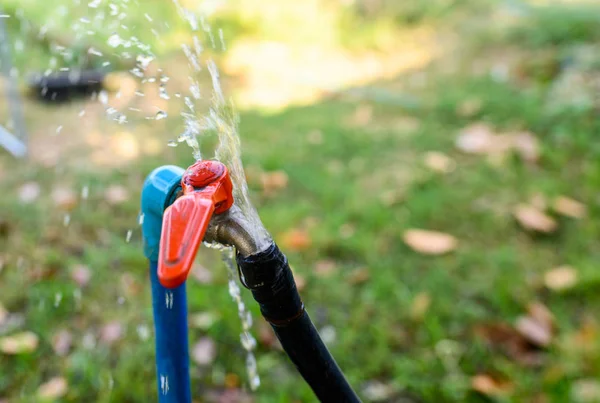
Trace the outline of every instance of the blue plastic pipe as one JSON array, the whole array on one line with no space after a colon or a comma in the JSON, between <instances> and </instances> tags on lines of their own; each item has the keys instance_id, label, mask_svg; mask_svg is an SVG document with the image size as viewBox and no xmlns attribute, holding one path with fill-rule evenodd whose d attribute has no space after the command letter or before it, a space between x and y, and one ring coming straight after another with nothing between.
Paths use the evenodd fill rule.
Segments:
<instances>
[{"instance_id":1,"label":"blue plastic pipe","mask_svg":"<svg viewBox=\"0 0 600 403\"><path fill-rule=\"evenodd\" d=\"M143 218L142 230L144 238L144 252L150 263L150 274L156 345L156 360L158 399L158 403L191 403L191 392L189 370L188 332L186 287L185 283L174 289L165 288L160 284L157 274L158 258L163 212L175 200L176 194L180 187L180 182L184 169L173 166L166 166L155 169L146 179L142 193L142 199L141 203Z\"/></svg>"},{"instance_id":2,"label":"blue plastic pipe","mask_svg":"<svg viewBox=\"0 0 600 403\"><path fill-rule=\"evenodd\" d=\"M160 284L157 274L157 262L150 262L150 272L152 288L152 299L156 344L156 361L158 394L160 403L186 403L191 402L190 380L189 373L188 334L186 288L185 283L174 289L167 289Z\"/></svg>"}]
</instances>

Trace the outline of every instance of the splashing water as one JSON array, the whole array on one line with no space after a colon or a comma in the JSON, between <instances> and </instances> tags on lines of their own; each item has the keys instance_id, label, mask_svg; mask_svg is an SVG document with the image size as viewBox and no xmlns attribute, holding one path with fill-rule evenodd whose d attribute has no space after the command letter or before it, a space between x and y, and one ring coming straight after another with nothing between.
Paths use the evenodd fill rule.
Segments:
<instances>
[{"instance_id":1,"label":"splashing water","mask_svg":"<svg viewBox=\"0 0 600 403\"><path fill-rule=\"evenodd\" d=\"M215 249L220 251L222 260L227 269L228 279L228 291L233 300L236 304L238 309L238 313L242 326L242 332L240 335L240 339L242 346L246 352L246 369L250 387L252 390L256 390L260 385L260 377L258 373L256 359L254 353L257 344L256 340L250 332L253 322L251 313L246 307L241 295L241 290L237 281L237 274L236 264L234 260L234 249L217 243L204 243L208 248Z\"/></svg>"},{"instance_id":2,"label":"splashing water","mask_svg":"<svg viewBox=\"0 0 600 403\"><path fill-rule=\"evenodd\" d=\"M194 160L213 158L222 162L228 167L233 185L233 194L235 201L247 223L246 227L257 244L259 250L264 250L270 245L271 240L250 200L241 157L241 143L239 135L239 117L231 100L226 98L222 90L218 67L212 59L205 59L204 45L199 36L205 36L209 45L216 51L218 41L221 52L226 50L224 33L220 28L215 34L205 19L186 9L176 0L172 0L179 14L189 25L193 33L191 45L182 44L181 48L189 63L189 95L167 92L169 78L159 68L156 76L149 76L150 67L157 59L150 46L128 33L129 29L124 22L128 9L128 0L114 1L107 5L100 0L88 0L88 8L97 14L78 18L71 26L74 39L79 42L104 30L104 43L109 47L89 47L80 60L73 50L53 43L51 51L57 58L52 59L48 74L57 70L79 75L81 69L61 66L62 62L72 65L78 62L83 65L83 56L90 58L104 67L110 66L112 62L100 60L112 54L122 60L135 62L135 66L129 69L129 73L141 84L156 83L160 100L182 102L185 110L181 113L183 132L166 144L172 148L183 142L191 149ZM260 384L254 352L256 341L250 332L252 318L242 299L232 249L220 246L223 261L228 270L229 284L229 293L237 305L242 327L240 341L246 353L246 368L251 389L255 390ZM109 95L105 90L92 96L105 107L106 116L120 124L129 123L127 115L110 104ZM200 113L196 102L203 99L198 76L207 70L212 84L211 105L206 113ZM218 144L212 157L205 150L201 150L201 137L216 134L218 138ZM157 108L154 116L146 116L148 120L159 121L172 118L171 111ZM158 38L158 19L145 14L145 20L154 25L151 31ZM160 376L161 385L165 394L169 388L168 378ZM43 39L52 23L42 27L37 35ZM68 10L64 6L54 10L61 15L66 15ZM82 191L82 198L86 200L90 189L86 186ZM134 95L140 99L145 98L145 93L138 89ZM126 243L132 239L132 230L128 230L125 237ZM63 224L68 227L71 217L65 215ZM83 108L78 116L87 119L86 112ZM61 124L54 134L59 134L63 128ZM140 112L138 108L128 108L132 112ZM25 19L17 15L20 21L25 25ZM143 222L143 216L139 216L139 222ZM114 98L121 97L119 92ZM8 16L0 15L0 19Z\"/></svg>"}]
</instances>

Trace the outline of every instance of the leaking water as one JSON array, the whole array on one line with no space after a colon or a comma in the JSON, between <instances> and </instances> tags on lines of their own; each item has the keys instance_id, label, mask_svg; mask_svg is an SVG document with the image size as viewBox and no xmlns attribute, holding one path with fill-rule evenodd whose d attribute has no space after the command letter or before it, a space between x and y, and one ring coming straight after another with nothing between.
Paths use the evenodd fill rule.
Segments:
<instances>
[{"instance_id":1,"label":"leaking water","mask_svg":"<svg viewBox=\"0 0 600 403\"><path fill-rule=\"evenodd\" d=\"M241 145L238 128L239 117L231 100L225 97L216 63L205 55L203 42L200 36L204 35L212 49L217 50L217 40L221 51L227 49L223 32L220 28L215 36L211 27L205 19L186 9L176 0L172 0L180 16L187 22L194 33L191 46L183 43L181 48L189 63L189 94L169 93L167 86L170 78L158 68L159 75L149 75L150 65L157 62L151 47L129 33L130 29L125 23L130 0L115 1L107 4L101 0L92 0L86 3L92 14L77 18L71 26L76 43L109 29L110 35L106 35L104 40L108 47L89 47L83 56L92 59L105 68L112 64L109 60L102 61L103 58L116 56L122 60L132 60L136 65L128 71L140 84L157 83L159 99L170 102L183 102L184 110L181 114L184 128L182 133L166 144L173 148L184 142L190 149L194 160L214 158L222 162L228 167L232 181L235 203L247 223L247 228L261 251L267 248L271 240L249 198L249 194L241 159ZM229 282L229 293L237 305L242 327L240 341L246 353L246 365L250 386L254 391L260 384L253 352L257 342L250 332L252 318L241 297L232 249L221 247L222 258L228 270ZM51 49L55 56L44 74L48 75L56 71L68 72L74 79L79 77L81 69L60 66L63 62L67 64L83 63L83 58L72 49L53 43ZM127 124L129 120L127 115L117 107L110 105L108 92L102 91L92 96L105 107L106 116L120 124ZM211 104L206 113L201 113L197 102L204 98L200 85L200 76L207 70L213 87L210 96ZM201 149L202 137L217 134L218 144L214 152ZM145 119L159 121L173 118L167 111L157 107L155 114ZM145 12L145 20L152 25L151 32L159 38L158 21ZM161 390L165 395L169 389L169 378L161 373L160 378ZM40 28L37 37L41 39L45 38L51 23ZM164 299L167 307L172 308L174 296L167 294ZM56 8L55 12L64 17L69 12L65 6ZM88 199L89 189L86 185L81 192L81 199ZM68 227L71 217L67 213L64 217L63 224ZM125 237L126 243L131 240L133 230L128 230ZM135 96L141 98L146 94L137 88ZM81 109L78 115L82 118L87 118L85 109ZM22 14L17 16L25 27L25 18ZM140 112L139 108L129 107L127 111ZM63 125L56 127L56 135L62 131ZM92 346L96 342L88 339L86 345ZM12 16L0 14L0 18L8 18ZM116 100L122 96L120 92L115 95ZM139 220L140 225L144 218L141 214ZM19 72L15 70L12 75L17 76ZM80 4L79 0L75 0L76 5Z\"/></svg>"}]
</instances>

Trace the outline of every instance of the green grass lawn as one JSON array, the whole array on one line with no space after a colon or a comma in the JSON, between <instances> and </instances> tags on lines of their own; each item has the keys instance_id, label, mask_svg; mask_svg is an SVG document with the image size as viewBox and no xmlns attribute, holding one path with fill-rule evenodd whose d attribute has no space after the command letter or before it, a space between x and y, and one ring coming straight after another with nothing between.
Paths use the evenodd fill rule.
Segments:
<instances>
[{"instance_id":1,"label":"green grass lawn","mask_svg":"<svg viewBox=\"0 0 600 403\"><path fill-rule=\"evenodd\" d=\"M423 72L410 73L391 82L375 83L367 91L343 93L309 106L291 107L276 115L252 111L242 112L240 125L244 158L253 200L265 225L288 256L295 274L306 283L301 294L317 328L328 336L328 346L364 401L376 400L376 384L382 387L381 402L591 402L600 401L600 296L599 251L600 126L598 93L579 103L568 94L585 95L599 78L598 62L579 57L599 49L597 30L584 28L594 14L574 13L572 18L556 18L546 9L522 19L509 35L491 36L483 48L479 42L462 56L439 60ZM152 318L147 270L137 218L142 180L155 166L172 163L187 167L192 161L190 150L182 146L111 169L63 163L50 167L0 156L0 176L5 194L0 198L0 301L9 315L0 319L0 338L29 330L39 336L39 345L29 353L0 356L0 401L19 402L37 401L38 386L57 375L67 378L68 390L61 401L136 402L155 401ZM193 393L197 401L219 401L217 396L247 388L237 311L227 292L227 273L214 251L203 248L198 255L213 278L188 283L191 343L208 336L216 345L216 357L209 366L192 364ZM262 385L252 396L259 402L314 401L313 396L273 340L248 292L243 296L256 318L253 333L260 341L256 352ZM501 161L460 152L454 144L462 128L484 121L498 133L529 130L539 142L539 158L531 163L510 152ZM542 348L529 345L514 328L533 303L543 304L554 316L550 342ZM412 228L440 231L457 237L458 248L440 257L416 253L402 241L406 230ZM525 230L513 218L514 207L533 199L557 221L557 231L540 235ZM588 214L580 220L564 217L543 206L562 194L586 204ZM576 269L577 282L560 293L544 286L544 273L563 264ZM78 103L48 109L29 103L28 122L32 131L50 130L45 122L57 111L78 111ZM454 171L439 173L425 166L424 154L438 150L455 161ZM288 185L268 193L261 184L259 172L285 171ZM65 211L51 194L59 186L77 193L70 211L70 224L64 227ZM26 182L39 183L41 195L27 205L18 194ZM56 354L57 334L66 329L73 338L65 354ZM80 264L91 271L91 280L83 288L71 279ZM109 200L107 188L122 184L129 192L124 202ZM141 124L135 131L166 140L162 127ZM559 84L570 75L579 75L584 84L563 93ZM291 230L311 240L308 248L290 241ZM383 94L409 94L414 101L409 106ZM121 333L112 342L106 324L119 322ZM492 386L472 387L476 375L488 376ZM443 71L446 62L459 64L457 72ZM488 70L503 71L506 61L509 73L490 75ZM78 195L84 187L90 188L87 200Z\"/></svg>"}]
</instances>

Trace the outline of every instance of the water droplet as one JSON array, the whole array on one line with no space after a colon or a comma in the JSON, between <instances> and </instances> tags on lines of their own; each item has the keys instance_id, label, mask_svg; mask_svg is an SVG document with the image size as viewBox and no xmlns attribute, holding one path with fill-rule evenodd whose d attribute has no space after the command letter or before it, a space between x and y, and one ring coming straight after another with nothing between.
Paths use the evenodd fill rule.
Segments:
<instances>
[{"instance_id":1,"label":"water droplet","mask_svg":"<svg viewBox=\"0 0 600 403\"><path fill-rule=\"evenodd\" d=\"M61 302L63 297L62 293L56 293L55 296L54 302L54 306L55 308L59 306Z\"/></svg>"},{"instance_id":2,"label":"water droplet","mask_svg":"<svg viewBox=\"0 0 600 403\"><path fill-rule=\"evenodd\" d=\"M140 97L144 97L146 95L143 92L139 91L135 91L135 95Z\"/></svg>"},{"instance_id":3,"label":"water droplet","mask_svg":"<svg viewBox=\"0 0 600 403\"><path fill-rule=\"evenodd\" d=\"M176 147L178 146L178 142L174 140L169 140L167 143L168 146L171 147Z\"/></svg>"},{"instance_id":4,"label":"water droplet","mask_svg":"<svg viewBox=\"0 0 600 403\"><path fill-rule=\"evenodd\" d=\"M108 95L107 91L103 90L98 93L98 99L103 105L107 105L108 101Z\"/></svg>"},{"instance_id":5,"label":"water droplet","mask_svg":"<svg viewBox=\"0 0 600 403\"><path fill-rule=\"evenodd\" d=\"M143 225L144 221L144 213L140 213L138 220L138 224L141 225Z\"/></svg>"},{"instance_id":6,"label":"water droplet","mask_svg":"<svg viewBox=\"0 0 600 403\"><path fill-rule=\"evenodd\" d=\"M88 49L88 54L90 54L98 56L103 56L102 52L99 51L92 47Z\"/></svg>"},{"instance_id":7,"label":"water droplet","mask_svg":"<svg viewBox=\"0 0 600 403\"><path fill-rule=\"evenodd\" d=\"M115 48L122 44L122 40L119 35L115 33L116 34L111 35L108 40L108 45L114 48Z\"/></svg>"},{"instance_id":8,"label":"water droplet","mask_svg":"<svg viewBox=\"0 0 600 403\"><path fill-rule=\"evenodd\" d=\"M167 118L168 115L167 114L165 111L160 110L156 113L155 118L155 120L161 120Z\"/></svg>"},{"instance_id":9,"label":"water droplet","mask_svg":"<svg viewBox=\"0 0 600 403\"><path fill-rule=\"evenodd\" d=\"M98 8L101 2L101 0L94 0L89 3L88 2L88 7L93 8Z\"/></svg>"},{"instance_id":10,"label":"water droplet","mask_svg":"<svg viewBox=\"0 0 600 403\"><path fill-rule=\"evenodd\" d=\"M89 186L85 185L87 186L83 186L81 193L81 198L85 200L87 200L89 196Z\"/></svg>"},{"instance_id":11,"label":"water droplet","mask_svg":"<svg viewBox=\"0 0 600 403\"><path fill-rule=\"evenodd\" d=\"M133 231L132 230L128 230L126 234L126 243L129 243L131 240L132 235Z\"/></svg>"},{"instance_id":12,"label":"water droplet","mask_svg":"<svg viewBox=\"0 0 600 403\"><path fill-rule=\"evenodd\" d=\"M56 134L58 134L62 131L63 127L62 125L59 125L56 130Z\"/></svg>"}]
</instances>

